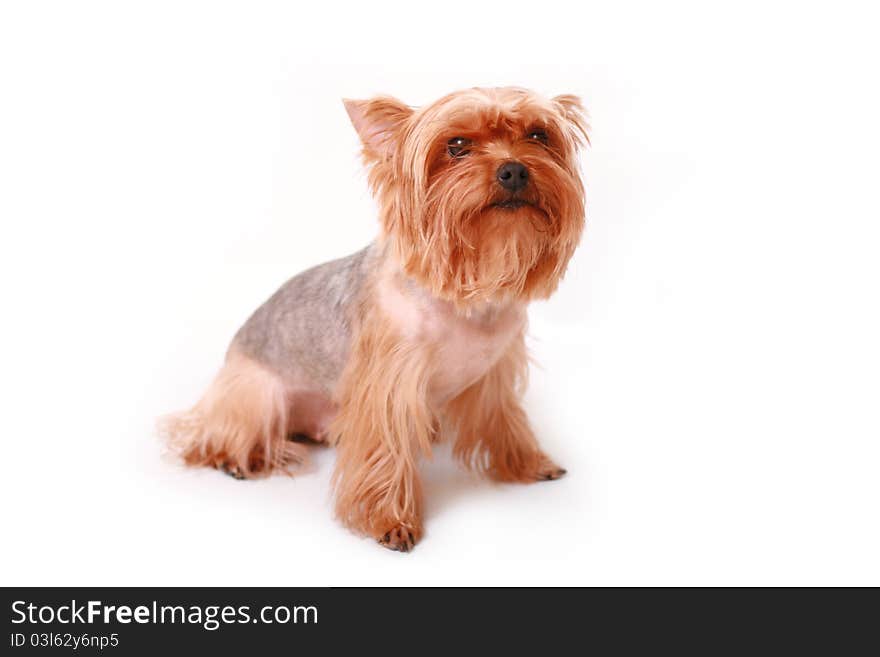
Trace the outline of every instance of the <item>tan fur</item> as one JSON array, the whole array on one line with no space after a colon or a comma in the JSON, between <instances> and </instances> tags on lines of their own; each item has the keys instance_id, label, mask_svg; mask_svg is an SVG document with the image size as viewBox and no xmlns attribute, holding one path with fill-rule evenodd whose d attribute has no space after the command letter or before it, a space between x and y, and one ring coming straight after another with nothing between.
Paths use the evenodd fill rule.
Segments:
<instances>
[{"instance_id":1,"label":"tan fur","mask_svg":"<svg viewBox=\"0 0 880 657\"><path fill-rule=\"evenodd\" d=\"M257 363L231 350L224 366L199 402L188 412L170 416L163 421L162 430L173 448L177 450L187 465L207 465L221 469L239 477L251 477L269 475L273 469L284 470L290 464L304 461L305 447L287 440L291 427L290 402L287 389L278 376Z\"/></svg>"},{"instance_id":2,"label":"tan fur","mask_svg":"<svg viewBox=\"0 0 880 657\"><path fill-rule=\"evenodd\" d=\"M522 333L502 357L485 375L450 402L447 408L447 414L456 431L453 453L463 464L486 474L497 480L527 482L559 476L564 473L540 449L520 402L528 374L528 360Z\"/></svg>"},{"instance_id":3,"label":"tan fur","mask_svg":"<svg viewBox=\"0 0 880 657\"><path fill-rule=\"evenodd\" d=\"M437 297L450 300L462 307L489 300L545 298L553 293L581 236L584 215L583 190L575 152L587 141L587 126L579 100L570 94L548 101L521 88L472 89L452 94L417 112L394 99L383 97L359 103L348 101L347 107L356 127L363 125L364 159L370 170L369 181L380 203L382 225L405 272L426 285ZM523 221L509 222L509 213L490 206L503 195L494 178L495 169L505 160L518 160L529 166L535 181L525 196L536 205L520 212ZM451 162L445 151L446 141L456 135L474 139L478 145L467 159ZM535 127L549 132L552 140L548 147L522 140L522 136Z\"/></svg>"},{"instance_id":4,"label":"tan fur","mask_svg":"<svg viewBox=\"0 0 880 657\"><path fill-rule=\"evenodd\" d=\"M584 227L584 190L578 170L577 150L589 141L581 101L569 94L548 100L519 87L458 91L418 111L389 96L344 103L362 142L370 184L380 206L381 235L371 246L351 256L313 268L291 279L252 315L236 335L225 366L202 400L192 410L167 420L166 433L187 464L216 466L238 476L257 476L302 460L304 448L287 440L291 433L302 433L337 446L337 463L333 478L337 515L349 527L378 539L386 547L407 552L423 536L423 495L418 468L446 427L455 438L454 454L462 463L498 480L524 482L556 478L566 473L542 452L520 402L528 367L524 338L527 302L551 295L561 280ZM527 184L515 188L499 179L501 166L514 161L528 172ZM468 145L460 154L449 150L450 140Z\"/></svg>"},{"instance_id":5,"label":"tan fur","mask_svg":"<svg viewBox=\"0 0 880 657\"><path fill-rule=\"evenodd\" d=\"M422 492L417 470L418 456L428 455L438 427L437 418L428 404L428 386L433 366L431 351L417 341L401 340L399 334L377 306L364 305L350 361L341 378L338 394L340 411L330 428L330 440L338 446L334 484L337 491L336 511L339 517L352 528L380 538L397 527L405 527L417 541L421 533Z\"/></svg>"}]
</instances>

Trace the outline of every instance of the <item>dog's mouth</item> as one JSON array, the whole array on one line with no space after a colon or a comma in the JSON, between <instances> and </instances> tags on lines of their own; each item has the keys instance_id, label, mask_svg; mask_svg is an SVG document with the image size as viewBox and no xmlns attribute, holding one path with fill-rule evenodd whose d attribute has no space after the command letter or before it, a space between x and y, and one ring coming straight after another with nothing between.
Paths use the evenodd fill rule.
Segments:
<instances>
[{"instance_id":1,"label":"dog's mouth","mask_svg":"<svg viewBox=\"0 0 880 657\"><path fill-rule=\"evenodd\" d=\"M491 209L498 209L512 213L523 208L528 208L533 211L525 213L531 223L533 217L537 217L546 224L552 223L550 216L546 210L536 203L520 197L513 196L502 200L491 203L488 207Z\"/></svg>"},{"instance_id":2,"label":"dog's mouth","mask_svg":"<svg viewBox=\"0 0 880 657\"><path fill-rule=\"evenodd\" d=\"M518 209L526 206L535 207L535 204L520 198L509 198L504 200L492 203L490 207L512 210Z\"/></svg>"}]
</instances>

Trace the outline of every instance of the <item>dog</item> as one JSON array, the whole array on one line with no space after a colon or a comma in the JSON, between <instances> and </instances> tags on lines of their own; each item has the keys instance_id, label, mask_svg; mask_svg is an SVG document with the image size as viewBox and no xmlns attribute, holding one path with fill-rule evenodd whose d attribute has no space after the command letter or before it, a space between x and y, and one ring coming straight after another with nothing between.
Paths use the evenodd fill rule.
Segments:
<instances>
[{"instance_id":1,"label":"dog","mask_svg":"<svg viewBox=\"0 0 880 657\"><path fill-rule=\"evenodd\" d=\"M508 87L460 90L418 110L388 96L343 102L360 140L369 183L379 207L380 236L360 252L304 271L287 282L247 320L232 340L223 367L201 400L191 410L166 418L163 432L187 465L216 467L239 479L263 476L304 461L309 445L297 436L336 446L337 460L333 477L337 515L344 524L393 550L408 552L423 536L423 496L417 464L445 434L453 439L453 454L461 463L501 482L529 482L557 479L567 472L542 452L520 402L529 366L524 339L528 303L554 293L580 240L585 222L585 198L577 154L589 143L587 119L580 100L572 94L546 98L525 89Z\"/></svg>"}]
</instances>

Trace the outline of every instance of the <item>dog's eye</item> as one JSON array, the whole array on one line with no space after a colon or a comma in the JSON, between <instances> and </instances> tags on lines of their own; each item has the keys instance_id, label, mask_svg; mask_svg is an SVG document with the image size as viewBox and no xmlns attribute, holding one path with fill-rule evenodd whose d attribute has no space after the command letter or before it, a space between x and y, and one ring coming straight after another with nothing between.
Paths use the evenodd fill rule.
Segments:
<instances>
[{"instance_id":1,"label":"dog's eye","mask_svg":"<svg viewBox=\"0 0 880 657\"><path fill-rule=\"evenodd\" d=\"M547 133L542 130L532 130L528 135L528 139L531 140L538 141L545 144L548 143L549 139Z\"/></svg>"},{"instance_id":2,"label":"dog's eye","mask_svg":"<svg viewBox=\"0 0 880 657\"><path fill-rule=\"evenodd\" d=\"M447 144L447 149L450 156L455 157L463 157L469 153L468 147L472 144L471 140L463 137L456 137L449 140Z\"/></svg>"}]
</instances>

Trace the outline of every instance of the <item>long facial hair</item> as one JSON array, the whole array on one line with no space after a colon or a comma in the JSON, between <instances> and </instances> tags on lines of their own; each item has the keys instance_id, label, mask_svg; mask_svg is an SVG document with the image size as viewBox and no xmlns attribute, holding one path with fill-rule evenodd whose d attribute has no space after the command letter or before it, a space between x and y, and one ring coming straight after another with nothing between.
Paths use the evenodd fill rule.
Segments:
<instances>
[{"instance_id":1,"label":"long facial hair","mask_svg":"<svg viewBox=\"0 0 880 657\"><path fill-rule=\"evenodd\" d=\"M578 98L563 95L548 101L522 89L473 89L454 93L417 112L390 97L346 105L364 144L364 156L372 189L378 201L383 232L404 271L439 297L464 308L478 303L545 298L555 291L584 227L584 191L578 170L577 150L588 142L586 121ZM501 188L496 179L497 168L506 161L517 161L528 167L529 185L514 195ZM470 145L465 155L453 158L447 151L447 142L454 137L465 137ZM547 138L539 141L527 137L536 130Z\"/></svg>"}]
</instances>

